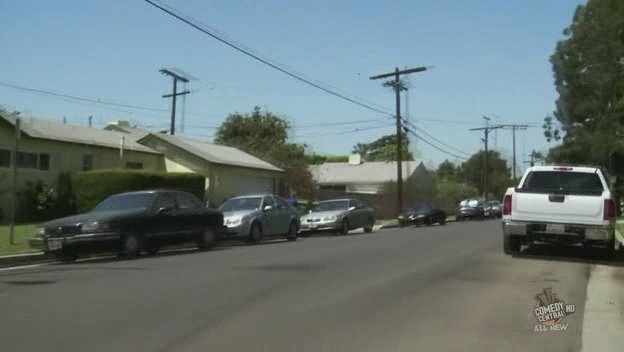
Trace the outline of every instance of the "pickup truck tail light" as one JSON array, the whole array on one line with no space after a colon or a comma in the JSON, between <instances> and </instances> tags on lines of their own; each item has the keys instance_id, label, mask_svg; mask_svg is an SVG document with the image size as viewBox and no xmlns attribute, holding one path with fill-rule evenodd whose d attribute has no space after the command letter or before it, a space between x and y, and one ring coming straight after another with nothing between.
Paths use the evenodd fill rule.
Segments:
<instances>
[{"instance_id":1,"label":"pickup truck tail light","mask_svg":"<svg viewBox=\"0 0 624 352\"><path fill-rule=\"evenodd\" d=\"M613 199L605 199L604 202L604 220L611 220L615 219L616 215L616 211L615 202Z\"/></svg>"},{"instance_id":2,"label":"pickup truck tail light","mask_svg":"<svg viewBox=\"0 0 624 352\"><path fill-rule=\"evenodd\" d=\"M511 215L512 211L512 195L505 195L503 202L503 215Z\"/></svg>"}]
</instances>

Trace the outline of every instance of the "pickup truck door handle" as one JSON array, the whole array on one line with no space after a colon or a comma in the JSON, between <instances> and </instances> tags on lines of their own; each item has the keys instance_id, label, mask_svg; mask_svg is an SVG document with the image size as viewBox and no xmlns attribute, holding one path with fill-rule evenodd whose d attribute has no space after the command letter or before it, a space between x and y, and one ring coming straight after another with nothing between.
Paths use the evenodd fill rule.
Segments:
<instances>
[{"instance_id":1,"label":"pickup truck door handle","mask_svg":"<svg viewBox=\"0 0 624 352\"><path fill-rule=\"evenodd\" d=\"M549 196L549 200L550 202L554 202L563 203L565 199L565 195L555 194L550 194Z\"/></svg>"}]
</instances>

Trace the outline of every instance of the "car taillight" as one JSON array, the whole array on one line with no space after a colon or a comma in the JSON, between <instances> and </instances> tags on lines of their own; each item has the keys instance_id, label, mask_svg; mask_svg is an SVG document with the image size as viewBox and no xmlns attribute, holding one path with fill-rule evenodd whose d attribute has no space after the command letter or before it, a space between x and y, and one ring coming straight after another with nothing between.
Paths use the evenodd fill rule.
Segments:
<instances>
[{"instance_id":1,"label":"car taillight","mask_svg":"<svg viewBox=\"0 0 624 352\"><path fill-rule=\"evenodd\" d=\"M604 202L604 220L611 220L615 219L616 215L615 202L613 199L605 199Z\"/></svg>"},{"instance_id":2,"label":"car taillight","mask_svg":"<svg viewBox=\"0 0 624 352\"><path fill-rule=\"evenodd\" d=\"M571 167L554 167L553 169L556 171L571 171L574 169Z\"/></svg>"},{"instance_id":3,"label":"car taillight","mask_svg":"<svg viewBox=\"0 0 624 352\"><path fill-rule=\"evenodd\" d=\"M503 203L503 215L511 215L512 211L512 195L505 195Z\"/></svg>"}]
</instances>

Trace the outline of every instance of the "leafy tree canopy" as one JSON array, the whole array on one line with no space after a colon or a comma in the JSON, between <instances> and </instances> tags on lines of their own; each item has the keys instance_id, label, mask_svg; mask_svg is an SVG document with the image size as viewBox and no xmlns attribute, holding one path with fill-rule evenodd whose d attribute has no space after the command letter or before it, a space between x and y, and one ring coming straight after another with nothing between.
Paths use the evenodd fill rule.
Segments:
<instances>
[{"instance_id":1,"label":"leafy tree canopy","mask_svg":"<svg viewBox=\"0 0 624 352\"><path fill-rule=\"evenodd\" d=\"M359 153L364 161L396 161L397 138L395 134L391 134L389 135L385 135L370 143L358 143L353 149L353 153ZM403 161L410 160L414 160L413 154L409 150L409 140L403 136L402 141L401 155Z\"/></svg>"}]
</instances>

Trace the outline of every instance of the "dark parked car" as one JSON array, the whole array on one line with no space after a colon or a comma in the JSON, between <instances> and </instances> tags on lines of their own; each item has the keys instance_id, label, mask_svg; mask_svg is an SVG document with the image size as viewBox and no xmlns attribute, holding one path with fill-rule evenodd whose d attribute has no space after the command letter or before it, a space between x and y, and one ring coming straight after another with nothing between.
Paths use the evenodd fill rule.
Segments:
<instances>
[{"instance_id":1,"label":"dark parked car","mask_svg":"<svg viewBox=\"0 0 624 352\"><path fill-rule=\"evenodd\" d=\"M189 242L193 242L202 249L213 246L223 225L223 214L219 211L205 208L204 203L191 193L163 190L152 190L117 194L109 197L95 207L92 211L47 222L40 228L38 240L31 241L32 246L41 246L44 252L54 254L61 260L74 260L81 254L96 252L116 252L124 256L133 257L144 251L150 254L156 253L162 246Z\"/></svg>"},{"instance_id":2,"label":"dark parked car","mask_svg":"<svg viewBox=\"0 0 624 352\"><path fill-rule=\"evenodd\" d=\"M502 218L502 204L500 201L494 200L496 201L490 201L486 202L486 205L484 210L485 214L483 214L487 217L498 218Z\"/></svg>"},{"instance_id":3,"label":"dark parked car","mask_svg":"<svg viewBox=\"0 0 624 352\"><path fill-rule=\"evenodd\" d=\"M301 217L301 232L306 233L320 231L333 231L339 234L347 235L351 229L363 228L366 233L372 232L375 220L374 210L368 207L356 199L338 199L322 201L313 209L307 214Z\"/></svg>"},{"instance_id":4,"label":"dark parked car","mask_svg":"<svg viewBox=\"0 0 624 352\"><path fill-rule=\"evenodd\" d=\"M436 223L443 225L446 223L447 214L444 210L440 209L434 205L429 203L417 203L405 209L398 217L399 225L402 227L412 224L417 225L427 225L429 226Z\"/></svg>"},{"instance_id":5,"label":"dark parked car","mask_svg":"<svg viewBox=\"0 0 624 352\"><path fill-rule=\"evenodd\" d=\"M456 216L456 221L462 221L466 219L484 219L485 215L485 203L480 200L476 199L465 199L459 203Z\"/></svg>"}]
</instances>

